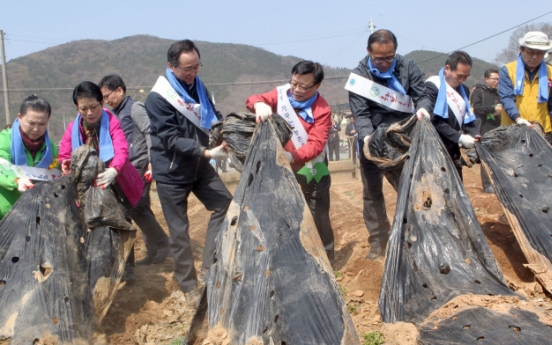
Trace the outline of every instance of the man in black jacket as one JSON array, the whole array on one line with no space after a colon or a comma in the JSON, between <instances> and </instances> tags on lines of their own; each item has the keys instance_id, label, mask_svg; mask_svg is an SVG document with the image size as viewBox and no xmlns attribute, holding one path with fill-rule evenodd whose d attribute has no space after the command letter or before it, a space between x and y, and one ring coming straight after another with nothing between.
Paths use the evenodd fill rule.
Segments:
<instances>
[{"instance_id":1,"label":"man in black jacket","mask_svg":"<svg viewBox=\"0 0 552 345\"><path fill-rule=\"evenodd\" d=\"M459 144L468 149L473 148L478 136L478 132L475 121L476 119L469 102L469 90L466 86L462 84L470 75L472 64L472 59L468 54L462 51L455 51L448 58L445 64L445 67L440 70L439 75L430 77L426 82L427 93L433 105L433 111L432 122L440 136L448 152L454 163L460 177L462 180L462 164Z\"/></svg>"},{"instance_id":2,"label":"man in black jacket","mask_svg":"<svg viewBox=\"0 0 552 345\"><path fill-rule=\"evenodd\" d=\"M369 136L381 125L388 125L405 119L416 113L419 120L423 117L429 118L430 101L425 92L425 87L422 74L413 61L397 54L397 41L395 35L387 30L378 30L370 35L367 46L368 55L362 60L349 79L346 87L349 91L349 101L351 110L354 117L360 148L369 140ZM364 207L363 213L366 226L369 232L370 251L366 258L371 259L380 258L384 253L389 238L390 224L386 213L384 196L382 191L383 173L375 164L367 160L364 155L360 153L360 163L361 173L364 189L363 193ZM399 181L389 181L396 190ZM394 95L385 99L381 95ZM399 100L401 105L397 107L395 100Z\"/></svg>"},{"instance_id":3,"label":"man in black jacket","mask_svg":"<svg viewBox=\"0 0 552 345\"><path fill-rule=\"evenodd\" d=\"M503 109L498 92L498 87L499 73L497 69L491 68L484 72L485 85L477 85L471 95L471 102L475 116L476 116L478 129L482 135L491 130L500 126L501 118L501 113ZM481 176L483 191L487 193L494 193L489 177L481 165Z\"/></svg>"},{"instance_id":4,"label":"man in black jacket","mask_svg":"<svg viewBox=\"0 0 552 345\"><path fill-rule=\"evenodd\" d=\"M197 74L201 66L200 53L194 42L187 40L172 43L167 54L168 65L165 76L159 77L145 103L150 122L152 146L151 157L153 177L157 182L157 189L162 208L170 233L170 248L174 259L175 277L192 307L199 299L198 280L194 263L188 228L187 199L191 192L212 212L205 237L202 276L212 264L215 247L215 239L221 228L232 197L209 161L228 157L222 145L212 149L207 149L211 124L223 118L207 95L209 94Z\"/></svg>"},{"instance_id":5,"label":"man in black jacket","mask_svg":"<svg viewBox=\"0 0 552 345\"><path fill-rule=\"evenodd\" d=\"M120 122L129 146L129 158L132 164L140 173L144 181L144 189L142 198L136 207L130 211L130 216L142 232L147 252L144 259L136 261L136 265L146 265L159 263L165 260L169 253L168 237L157 221L151 207L149 192L151 185L151 171L149 153L151 145L150 132L150 122L143 103L134 100L126 94L126 86L120 75L113 74L103 77L99 84L105 102L109 105Z\"/></svg>"},{"instance_id":6,"label":"man in black jacket","mask_svg":"<svg viewBox=\"0 0 552 345\"><path fill-rule=\"evenodd\" d=\"M347 136L349 146L349 150L350 158L351 158L354 165L356 165L358 153L358 148L357 150L358 142L357 144L358 135L355 123L355 119L353 115L352 115L350 116L349 117L349 123L347 124L345 132Z\"/></svg>"},{"instance_id":7,"label":"man in black jacket","mask_svg":"<svg viewBox=\"0 0 552 345\"><path fill-rule=\"evenodd\" d=\"M328 152L329 160L332 161L334 160L339 161L340 159L340 140L339 133L341 130L340 124L339 126L332 117L332 127L330 128L330 132L327 144L328 146Z\"/></svg>"}]
</instances>

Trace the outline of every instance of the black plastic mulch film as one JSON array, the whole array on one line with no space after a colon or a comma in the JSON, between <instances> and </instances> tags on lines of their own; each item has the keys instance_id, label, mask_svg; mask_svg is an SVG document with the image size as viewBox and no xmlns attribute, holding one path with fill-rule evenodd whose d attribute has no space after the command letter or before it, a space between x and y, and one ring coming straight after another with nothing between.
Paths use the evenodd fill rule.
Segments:
<instances>
[{"instance_id":1,"label":"black plastic mulch film","mask_svg":"<svg viewBox=\"0 0 552 345\"><path fill-rule=\"evenodd\" d=\"M134 240L134 229L127 223L111 189L102 190L92 185L96 172L98 160L94 150L90 151L87 145L74 151L72 168L83 168L76 174L71 174L46 183L36 183L34 188L25 192L0 224L0 341L8 339L13 344L55 343L60 344L88 344L111 303L123 272L125 259Z\"/></svg>"},{"instance_id":2,"label":"black plastic mulch film","mask_svg":"<svg viewBox=\"0 0 552 345\"><path fill-rule=\"evenodd\" d=\"M298 184L288 165L278 138L277 130L282 138L289 137L289 128L273 129L280 119L274 114L273 120L259 124L249 144L248 140L238 139L234 142L244 142L248 149L238 148L234 151L248 151L242 174L227 215L226 223L218 238L215 260L207 278L208 329L222 328L232 344L361 344L335 279L310 213ZM188 344L201 344L200 332L195 331L188 337ZM244 121L254 121L252 116Z\"/></svg>"},{"instance_id":3,"label":"black plastic mulch film","mask_svg":"<svg viewBox=\"0 0 552 345\"><path fill-rule=\"evenodd\" d=\"M416 123L414 127L404 126L404 136L411 137L412 144L404 163L398 189L397 205L382 280L379 305L383 322L392 323L401 321L414 323L420 331L419 344L466 344L471 343L506 344L547 344L552 334L550 327L538 321L538 317L530 312L512 308L507 312L501 313L482 307L466 307L449 317L427 319L429 315L454 298L463 295L512 296L520 297L508 288L477 220L471 204L451 159L430 122L425 120ZM388 131L395 136L397 131ZM383 136L389 135L384 131Z\"/></svg>"}]
</instances>

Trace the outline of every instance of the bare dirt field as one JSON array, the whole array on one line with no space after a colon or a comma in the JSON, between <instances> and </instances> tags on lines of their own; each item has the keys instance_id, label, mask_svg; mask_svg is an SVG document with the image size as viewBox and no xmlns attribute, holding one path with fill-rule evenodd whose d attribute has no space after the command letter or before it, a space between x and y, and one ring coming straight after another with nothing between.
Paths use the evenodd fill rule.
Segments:
<instances>
[{"instance_id":1,"label":"bare dirt field","mask_svg":"<svg viewBox=\"0 0 552 345\"><path fill-rule=\"evenodd\" d=\"M334 179L331 191L331 219L336 238L336 263L334 267L337 279L342 289L359 336L375 331L383 332L386 344L415 344L417 340L407 325L382 325L377 302L379 295L384 260L369 261L364 258L369 251L367 233L362 216L362 182L354 177L350 177ZM172 275L172 258L163 263L144 267L136 267L136 281L131 284L122 284L103 323L104 330L110 344L181 344L190 323L193 311L187 308L182 294ZM552 309L552 301L535 280L533 274L522 265L527 262L503 214L500 204L494 194L481 193L479 165L471 169L464 168L465 186L482 228L507 282L512 289L546 309ZM205 231L209 214L195 198L191 197L188 212L197 268L199 268ZM384 188L388 215L391 221L395 210L396 193L387 183ZM167 230L155 190L151 193L154 212L163 227ZM136 247L137 260L145 256L145 248L142 239L138 236ZM236 187L230 187L231 192Z\"/></svg>"}]
</instances>

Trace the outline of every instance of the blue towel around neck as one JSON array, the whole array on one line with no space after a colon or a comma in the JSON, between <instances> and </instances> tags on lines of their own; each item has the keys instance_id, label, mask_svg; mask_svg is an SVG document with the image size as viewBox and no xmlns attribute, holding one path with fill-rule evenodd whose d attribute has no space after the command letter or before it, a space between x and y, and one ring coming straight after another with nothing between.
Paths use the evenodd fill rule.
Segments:
<instances>
[{"instance_id":1,"label":"blue towel around neck","mask_svg":"<svg viewBox=\"0 0 552 345\"><path fill-rule=\"evenodd\" d=\"M539 90L538 103L544 103L548 102L549 91L548 80L548 76L546 64L544 60L540 64L538 73L539 83ZM520 53L518 57L516 69L516 79L514 83L514 95L519 96L523 94L523 90L525 82L525 65L523 61Z\"/></svg>"},{"instance_id":2,"label":"blue towel around neck","mask_svg":"<svg viewBox=\"0 0 552 345\"><path fill-rule=\"evenodd\" d=\"M297 110L299 110L298 113L306 122L311 124L314 123L314 118L312 112L312 106L319 96L317 91L312 97L306 100L301 102L294 99L291 93L288 93L288 98L292 107Z\"/></svg>"},{"instance_id":3,"label":"blue towel around neck","mask_svg":"<svg viewBox=\"0 0 552 345\"><path fill-rule=\"evenodd\" d=\"M23 140L21 136L20 129L20 123L18 117L14 122L11 129L11 148L12 162L16 165L23 166L27 166L27 160ZM52 162L52 149L50 140L47 129L45 133L45 138L46 150L43 155L40 161L35 167L42 168L48 168Z\"/></svg>"},{"instance_id":4,"label":"blue towel around neck","mask_svg":"<svg viewBox=\"0 0 552 345\"><path fill-rule=\"evenodd\" d=\"M448 112L447 91L446 92L447 86L444 73L445 68L442 68L439 72L440 83L439 90L434 109L433 113L444 118L449 118ZM460 93L466 104L466 110L463 121L463 124L470 123L476 119L472 109L468 98L465 92L464 88L461 83L460 88Z\"/></svg>"},{"instance_id":5,"label":"blue towel around neck","mask_svg":"<svg viewBox=\"0 0 552 345\"><path fill-rule=\"evenodd\" d=\"M114 157L114 151L113 144L109 129L109 119L107 114L104 109L102 115L100 122L99 135L99 157L103 162L107 162ZM80 128L82 116L79 112L73 124L71 141L72 145L72 150L74 150L84 144L85 144L82 137L80 133Z\"/></svg>"},{"instance_id":6,"label":"blue towel around neck","mask_svg":"<svg viewBox=\"0 0 552 345\"><path fill-rule=\"evenodd\" d=\"M396 65L396 57L391 66L386 72L382 72L373 65L371 58L368 57L369 69L371 73L379 78L384 79L388 79L388 87L406 96L406 92L401 84L398 80L393 73Z\"/></svg>"},{"instance_id":7,"label":"blue towel around neck","mask_svg":"<svg viewBox=\"0 0 552 345\"><path fill-rule=\"evenodd\" d=\"M215 113L213 108L209 100L205 89L198 75L196 75L195 82L201 107L201 115L200 126L205 129L210 130L212 124L218 120ZM175 76L168 66L166 72L166 77L170 84L183 100L188 103L197 103L192 97L190 97L180 82Z\"/></svg>"}]
</instances>

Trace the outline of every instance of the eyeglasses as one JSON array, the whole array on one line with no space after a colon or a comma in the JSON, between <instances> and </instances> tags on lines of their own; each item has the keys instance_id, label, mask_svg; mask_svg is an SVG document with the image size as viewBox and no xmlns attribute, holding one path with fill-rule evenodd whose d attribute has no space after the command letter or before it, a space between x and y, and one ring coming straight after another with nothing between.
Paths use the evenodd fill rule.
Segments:
<instances>
[{"instance_id":1,"label":"eyeglasses","mask_svg":"<svg viewBox=\"0 0 552 345\"><path fill-rule=\"evenodd\" d=\"M89 113L88 112L89 110L93 112L97 110L97 109L101 107L101 104L99 103L95 103L97 104L93 104L88 107L79 107L78 109L81 114ZM105 99L105 96L104 97Z\"/></svg>"},{"instance_id":2,"label":"eyeglasses","mask_svg":"<svg viewBox=\"0 0 552 345\"><path fill-rule=\"evenodd\" d=\"M198 65L194 66L189 66L185 67L175 66L176 68L180 69L186 73L189 74L193 72L198 72L202 66L203 66L201 62Z\"/></svg>"},{"instance_id":3,"label":"eyeglasses","mask_svg":"<svg viewBox=\"0 0 552 345\"><path fill-rule=\"evenodd\" d=\"M487 78L487 79L495 81L498 81L500 79L496 78Z\"/></svg>"},{"instance_id":4,"label":"eyeglasses","mask_svg":"<svg viewBox=\"0 0 552 345\"><path fill-rule=\"evenodd\" d=\"M104 101L108 99L107 98L116 90L113 90L103 95L103 99Z\"/></svg>"},{"instance_id":5,"label":"eyeglasses","mask_svg":"<svg viewBox=\"0 0 552 345\"><path fill-rule=\"evenodd\" d=\"M308 87L298 85L297 83L292 80L290 80L289 83L291 87L292 88L297 90L301 92L303 92L307 91L312 88L316 86L318 84L313 84L312 86Z\"/></svg>"},{"instance_id":6,"label":"eyeglasses","mask_svg":"<svg viewBox=\"0 0 552 345\"><path fill-rule=\"evenodd\" d=\"M524 47L523 52L531 56L535 56L539 57L540 56L544 56L546 53L546 51L536 50Z\"/></svg>"},{"instance_id":7,"label":"eyeglasses","mask_svg":"<svg viewBox=\"0 0 552 345\"><path fill-rule=\"evenodd\" d=\"M395 59L396 55L385 57L375 57L371 55L370 56L374 63L390 62L394 62L392 61Z\"/></svg>"}]
</instances>

